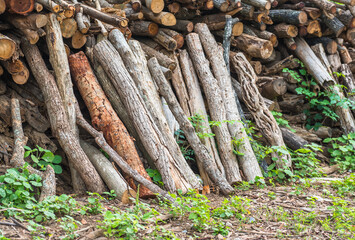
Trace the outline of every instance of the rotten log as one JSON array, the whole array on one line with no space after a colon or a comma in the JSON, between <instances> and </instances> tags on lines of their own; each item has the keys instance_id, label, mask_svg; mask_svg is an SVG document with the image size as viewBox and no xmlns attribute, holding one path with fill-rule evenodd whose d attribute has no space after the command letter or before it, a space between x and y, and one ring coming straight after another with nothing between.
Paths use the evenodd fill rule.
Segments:
<instances>
[{"instance_id":1,"label":"rotten log","mask_svg":"<svg viewBox=\"0 0 355 240\"><path fill-rule=\"evenodd\" d=\"M256 125L267 140L269 145L274 146L279 146L283 148L286 148L283 140L281 131L278 126L273 116L266 106L257 88L256 81L257 77L254 71L251 66L242 53L237 53L232 57L231 62L237 73L244 93L243 97L246 104L249 110L252 114L256 122ZM278 168L291 168L292 164L290 154L279 154L275 152L271 155L276 158L276 164Z\"/></svg>"}]
</instances>

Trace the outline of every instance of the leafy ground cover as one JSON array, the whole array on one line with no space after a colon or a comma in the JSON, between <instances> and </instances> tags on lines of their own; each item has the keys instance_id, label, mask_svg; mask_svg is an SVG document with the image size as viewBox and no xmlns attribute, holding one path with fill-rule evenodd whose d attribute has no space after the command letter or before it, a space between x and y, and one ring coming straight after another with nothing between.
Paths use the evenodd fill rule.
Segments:
<instances>
[{"instance_id":1,"label":"leafy ground cover","mask_svg":"<svg viewBox=\"0 0 355 240\"><path fill-rule=\"evenodd\" d=\"M183 196L178 194L172 195L176 200L176 204L172 204L161 199L144 200L132 199L132 204L125 205L114 199L114 192L106 193L102 195L92 193L81 197L65 195L51 197L38 204L35 198L37 193L34 185L38 185L38 179L20 171L11 170L0 179L2 189L9 190L16 192L16 187L28 189L27 193L18 197L15 201L8 201L7 197L2 197L2 205L0 206L1 222L10 222L14 219L23 224L26 230L18 225L12 226L0 225L1 232L0 239L87 239L101 237L112 239L355 239L355 174L347 173L340 175L327 176L333 179L343 179L330 181L323 178L312 180L302 179L286 184L270 181L266 184L252 184L245 182L236 187L236 191L233 196L223 197L217 191L206 196L200 194L193 190Z\"/></svg>"}]
</instances>

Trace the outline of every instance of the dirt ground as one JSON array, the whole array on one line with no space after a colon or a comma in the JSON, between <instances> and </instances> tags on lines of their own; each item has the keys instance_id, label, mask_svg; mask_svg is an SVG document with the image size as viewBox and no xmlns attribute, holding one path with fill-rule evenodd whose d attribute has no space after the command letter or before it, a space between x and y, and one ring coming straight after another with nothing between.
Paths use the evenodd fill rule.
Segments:
<instances>
[{"instance_id":1,"label":"dirt ground","mask_svg":"<svg viewBox=\"0 0 355 240\"><path fill-rule=\"evenodd\" d=\"M162 214L164 221L158 222L159 226L166 230L173 232L178 239L232 239L236 240L249 239L343 239L355 239L355 232L345 232L345 235L339 235L339 232L332 230L326 230L320 225L318 220L327 219L331 218L333 212L329 207L334 206L334 200L337 196L336 191L326 184L320 183L317 181L304 184L294 184L269 186L262 188L250 185L243 185L236 187L236 191L235 195L250 200L250 204L248 207L248 213L244 216L248 221L241 221L237 218L223 219L225 224L229 229L229 233L225 236L219 235L213 235L212 230L207 230L199 232L192 228L192 222L185 216L173 217L168 210L161 207L155 199L140 201L147 204ZM102 214L92 215L82 215L75 212L72 216L81 223L76 231L80 237L74 239L109 239L104 236L103 230L98 228L98 221L102 220ZM20 225L10 226L0 225L2 231L4 236L10 239L37 239ZM62 239L66 237L66 233L60 228L58 221L50 221L44 223L46 235L44 239ZM116 200L102 201L103 208L107 210L118 208L123 210L128 209L132 209L134 205L125 205ZM153 231L154 226L150 224L145 224L143 230L138 232L135 239L159 239L157 236L153 237L149 234ZM217 193L212 193L207 195L209 201L209 205L214 209L221 205L225 198ZM349 196L338 198L347 202L347 207L351 208L355 206L354 193ZM75 197L80 206L87 203L87 196ZM314 223L307 223L307 214L313 215ZM343 177L347 175L335 174L327 177L336 178ZM13 222L2 217L1 222ZM160 239L169 239L165 236ZM298 215L303 217L296 219ZM355 225L355 222L349 223ZM124 237L120 239L128 239Z\"/></svg>"}]
</instances>

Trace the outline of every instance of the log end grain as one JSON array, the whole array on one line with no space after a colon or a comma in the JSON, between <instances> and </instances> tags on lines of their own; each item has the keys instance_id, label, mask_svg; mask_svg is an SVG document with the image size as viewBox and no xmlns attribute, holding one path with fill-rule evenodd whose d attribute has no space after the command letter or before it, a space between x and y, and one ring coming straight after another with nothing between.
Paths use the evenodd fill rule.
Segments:
<instances>
[{"instance_id":1,"label":"log end grain","mask_svg":"<svg viewBox=\"0 0 355 240\"><path fill-rule=\"evenodd\" d=\"M48 20L47 16L43 14L36 14L35 24L37 28L41 28L45 26L47 24Z\"/></svg>"},{"instance_id":2,"label":"log end grain","mask_svg":"<svg viewBox=\"0 0 355 240\"><path fill-rule=\"evenodd\" d=\"M232 29L232 35L235 36L240 36L243 32L243 24L242 22L238 22L235 24L234 25Z\"/></svg>"},{"instance_id":3,"label":"log end grain","mask_svg":"<svg viewBox=\"0 0 355 240\"><path fill-rule=\"evenodd\" d=\"M0 34L0 59L2 60L6 60L10 58L14 53L16 49L16 45L15 42L8 38L3 35Z\"/></svg>"},{"instance_id":4,"label":"log end grain","mask_svg":"<svg viewBox=\"0 0 355 240\"><path fill-rule=\"evenodd\" d=\"M303 11L301 11L298 16L299 22L301 25L305 24L307 21L308 20L307 13Z\"/></svg>"},{"instance_id":5,"label":"log end grain","mask_svg":"<svg viewBox=\"0 0 355 240\"><path fill-rule=\"evenodd\" d=\"M164 0L151 0L150 3L151 1L150 5L150 9L152 12L156 14L162 12L164 8Z\"/></svg>"},{"instance_id":6,"label":"log end grain","mask_svg":"<svg viewBox=\"0 0 355 240\"><path fill-rule=\"evenodd\" d=\"M161 18L161 24L165 26L172 26L176 25L176 19L174 15L170 13L168 13L164 14Z\"/></svg>"},{"instance_id":7,"label":"log end grain","mask_svg":"<svg viewBox=\"0 0 355 240\"><path fill-rule=\"evenodd\" d=\"M34 0L6 0L6 5L8 8L10 13L17 13L15 14L25 15L33 11L34 7Z\"/></svg>"},{"instance_id":8,"label":"log end grain","mask_svg":"<svg viewBox=\"0 0 355 240\"><path fill-rule=\"evenodd\" d=\"M6 5L5 0L0 0L0 14L4 13L6 9Z\"/></svg>"}]
</instances>

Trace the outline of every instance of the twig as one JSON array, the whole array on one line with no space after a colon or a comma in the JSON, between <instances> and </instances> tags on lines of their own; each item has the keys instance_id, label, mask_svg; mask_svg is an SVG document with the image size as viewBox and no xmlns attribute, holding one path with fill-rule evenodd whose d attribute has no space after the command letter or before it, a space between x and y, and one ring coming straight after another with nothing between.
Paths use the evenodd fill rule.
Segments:
<instances>
[{"instance_id":1,"label":"twig","mask_svg":"<svg viewBox=\"0 0 355 240\"><path fill-rule=\"evenodd\" d=\"M30 232L30 230L20 222L15 219L16 218L11 217L10 218L15 224L29 232Z\"/></svg>"}]
</instances>

